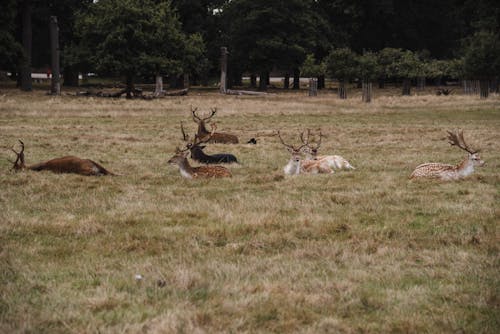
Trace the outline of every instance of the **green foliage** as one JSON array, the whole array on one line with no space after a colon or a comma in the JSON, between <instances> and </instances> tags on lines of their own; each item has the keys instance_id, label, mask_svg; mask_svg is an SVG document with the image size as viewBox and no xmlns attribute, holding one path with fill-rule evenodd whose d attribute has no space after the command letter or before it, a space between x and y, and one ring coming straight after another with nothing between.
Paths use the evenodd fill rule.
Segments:
<instances>
[{"instance_id":1,"label":"green foliage","mask_svg":"<svg viewBox=\"0 0 500 334\"><path fill-rule=\"evenodd\" d=\"M327 72L331 77L343 81L347 81L353 79L357 76L357 55L351 49L347 48L339 48L331 51L328 55L325 60Z\"/></svg>"},{"instance_id":2,"label":"green foliage","mask_svg":"<svg viewBox=\"0 0 500 334\"><path fill-rule=\"evenodd\" d=\"M16 66L20 58L22 58L22 45L16 41L14 36L15 34L15 19L17 11L16 10L16 1L8 0L3 3L0 13L0 70L10 70Z\"/></svg>"},{"instance_id":3,"label":"green foliage","mask_svg":"<svg viewBox=\"0 0 500 334\"><path fill-rule=\"evenodd\" d=\"M326 63L322 62L318 64L313 54L308 54L304 62L300 68L300 72L302 76L309 77L318 77L326 74Z\"/></svg>"},{"instance_id":4,"label":"green foliage","mask_svg":"<svg viewBox=\"0 0 500 334\"><path fill-rule=\"evenodd\" d=\"M128 77L132 77L138 74L150 74L154 73L181 74L184 66L191 67L194 61L191 57L196 58L200 53L202 41L198 36L187 39L181 31L179 21L169 2L157 3L153 1L125 0L101 0L90 7L89 13L80 17L77 23L77 30L81 32L80 40L82 41L83 50L93 50L90 60L98 73L109 75L124 75Z\"/></svg>"},{"instance_id":5,"label":"green foliage","mask_svg":"<svg viewBox=\"0 0 500 334\"><path fill-rule=\"evenodd\" d=\"M475 33L475 34L465 40L464 61L464 72L467 77L478 79L485 79L500 75L500 38L498 33L494 33L483 30Z\"/></svg>"},{"instance_id":6,"label":"green foliage","mask_svg":"<svg viewBox=\"0 0 500 334\"><path fill-rule=\"evenodd\" d=\"M357 57L357 61L358 65L357 64L358 73L359 77L367 81L372 81L380 77L382 70L377 58L377 54L370 52L366 52L366 53Z\"/></svg>"},{"instance_id":7,"label":"green foliage","mask_svg":"<svg viewBox=\"0 0 500 334\"><path fill-rule=\"evenodd\" d=\"M377 54L378 61L380 68L381 77L386 78L405 78L409 79L417 77L424 73L424 68L422 63L414 53L408 50L397 49L393 48L385 48Z\"/></svg>"}]
</instances>

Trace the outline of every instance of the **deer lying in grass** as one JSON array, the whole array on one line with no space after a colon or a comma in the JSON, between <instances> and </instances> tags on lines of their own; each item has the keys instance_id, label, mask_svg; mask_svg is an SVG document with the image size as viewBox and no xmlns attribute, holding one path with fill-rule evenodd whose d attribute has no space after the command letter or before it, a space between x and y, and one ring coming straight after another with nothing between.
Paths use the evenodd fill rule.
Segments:
<instances>
[{"instance_id":1,"label":"deer lying in grass","mask_svg":"<svg viewBox=\"0 0 500 334\"><path fill-rule=\"evenodd\" d=\"M210 155L204 154L203 150L206 146L199 145L206 142L207 142L211 136L206 136L204 141L199 139L198 135L195 135L195 143L189 143L189 136L185 132L181 121L181 130L183 137L184 141L188 142L187 147L189 147L192 159L202 163L210 164L223 163L238 163L237 158L232 154L223 153ZM212 125L215 127L215 124Z\"/></svg>"},{"instance_id":2,"label":"deer lying in grass","mask_svg":"<svg viewBox=\"0 0 500 334\"><path fill-rule=\"evenodd\" d=\"M212 178L231 177L232 175L230 171L226 168L222 166L206 166L192 167L189 163L187 159L187 155L189 154L190 146L195 146L200 144L201 142L199 138L196 136L193 142L187 144L185 149L181 150L178 148L176 148L176 154L171 158L168 161L169 164L174 164L178 165L180 172L182 176L189 179L204 178ZM215 131L215 126L212 126L213 130L209 136L211 137ZM206 138L202 139L207 141L211 138Z\"/></svg>"},{"instance_id":3,"label":"deer lying in grass","mask_svg":"<svg viewBox=\"0 0 500 334\"><path fill-rule=\"evenodd\" d=\"M303 144L302 146L296 147L285 143L281 136L279 131L276 132L281 142L287 149L290 152L291 156L290 160L284 168L284 173L287 175L297 175L301 173L309 173L313 174L318 173L331 173L331 168L323 166L318 162L314 161L306 162L306 166L301 165L303 163L301 158L302 150L307 144Z\"/></svg>"},{"instance_id":4,"label":"deer lying in grass","mask_svg":"<svg viewBox=\"0 0 500 334\"><path fill-rule=\"evenodd\" d=\"M191 108L192 116L194 122L198 124L198 130L197 134L199 138L204 138L211 134L206 128L205 123L210 121L210 119L217 113L217 108L211 108L211 114L207 117L201 118L196 114L197 108ZM209 143L213 143L236 144L239 143L238 139L235 135L224 133L219 133L215 132L211 137Z\"/></svg>"},{"instance_id":5,"label":"deer lying in grass","mask_svg":"<svg viewBox=\"0 0 500 334\"><path fill-rule=\"evenodd\" d=\"M439 163L428 163L422 164L416 167L409 177L410 179L421 178L433 178L446 181L451 180L457 180L466 177L474 172L474 166L483 166L485 163L478 154L479 150L472 150L465 142L463 135L463 130L459 129L454 132L447 131L449 143L453 146L456 146L468 153L468 155L461 163L454 165Z\"/></svg>"},{"instance_id":6,"label":"deer lying in grass","mask_svg":"<svg viewBox=\"0 0 500 334\"><path fill-rule=\"evenodd\" d=\"M319 141L315 147L309 144L308 139L310 134L310 130L307 130L308 132L306 141L301 134L301 139L303 143L306 143L306 161L320 161L322 165L328 166L332 171L336 169L340 169L353 170L355 169L348 161L341 156L337 155L318 155L318 150L321 144L321 139L323 136L320 131L319 137Z\"/></svg>"},{"instance_id":7,"label":"deer lying in grass","mask_svg":"<svg viewBox=\"0 0 500 334\"><path fill-rule=\"evenodd\" d=\"M53 159L48 161L35 164L28 166L25 165L24 152L25 147L23 142L20 139L21 148L20 152L16 152L12 147L11 149L17 156L16 161L11 161L13 165L12 169L17 171L26 169L36 171L50 171L56 173L73 173L88 176L117 175L107 170L99 164L89 159L83 159L73 156L67 156Z\"/></svg>"}]
</instances>

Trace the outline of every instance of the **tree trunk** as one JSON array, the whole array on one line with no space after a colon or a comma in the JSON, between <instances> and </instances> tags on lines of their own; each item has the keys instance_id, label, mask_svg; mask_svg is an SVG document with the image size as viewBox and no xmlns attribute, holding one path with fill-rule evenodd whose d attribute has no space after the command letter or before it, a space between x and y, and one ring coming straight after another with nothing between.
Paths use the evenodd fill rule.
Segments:
<instances>
[{"instance_id":1,"label":"tree trunk","mask_svg":"<svg viewBox=\"0 0 500 334\"><path fill-rule=\"evenodd\" d=\"M227 60L228 54L227 49L226 47L222 47L220 48L221 56L220 60L221 66L220 89L220 94L225 94L227 89Z\"/></svg>"},{"instance_id":2,"label":"tree trunk","mask_svg":"<svg viewBox=\"0 0 500 334\"><path fill-rule=\"evenodd\" d=\"M379 78L378 81L378 88L380 89L384 89L385 87L385 79L383 78Z\"/></svg>"},{"instance_id":3,"label":"tree trunk","mask_svg":"<svg viewBox=\"0 0 500 334\"><path fill-rule=\"evenodd\" d=\"M20 72L20 82L21 90L26 91L32 91L31 63L32 59L32 8L30 0L24 0L22 3L22 36L24 55L24 59L21 66Z\"/></svg>"},{"instance_id":4,"label":"tree trunk","mask_svg":"<svg viewBox=\"0 0 500 334\"><path fill-rule=\"evenodd\" d=\"M489 80L482 79L479 84L480 86L480 97L481 99L485 99L488 98L489 94Z\"/></svg>"},{"instance_id":5,"label":"tree trunk","mask_svg":"<svg viewBox=\"0 0 500 334\"><path fill-rule=\"evenodd\" d=\"M284 76L284 80L283 87L284 89L288 90L290 86L290 75L287 71Z\"/></svg>"},{"instance_id":6,"label":"tree trunk","mask_svg":"<svg viewBox=\"0 0 500 334\"><path fill-rule=\"evenodd\" d=\"M158 72L155 77L155 90L154 95L158 95L162 93L163 91L163 78Z\"/></svg>"},{"instance_id":7,"label":"tree trunk","mask_svg":"<svg viewBox=\"0 0 500 334\"><path fill-rule=\"evenodd\" d=\"M131 99L132 97L132 93L134 89L133 78L134 77L130 74L127 74L126 77L126 97L127 99Z\"/></svg>"},{"instance_id":8,"label":"tree trunk","mask_svg":"<svg viewBox=\"0 0 500 334\"><path fill-rule=\"evenodd\" d=\"M256 88L257 86L257 77L256 75L252 73L250 76L250 84L251 88Z\"/></svg>"},{"instance_id":9,"label":"tree trunk","mask_svg":"<svg viewBox=\"0 0 500 334\"><path fill-rule=\"evenodd\" d=\"M183 76L183 88L189 88L190 84L189 74L188 73L184 73Z\"/></svg>"},{"instance_id":10,"label":"tree trunk","mask_svg":"<svg viewBox=\"0 0 500 334\"><path fill-rule=\"evenodd\" d=\"M498 81L499 83L499 79L498 77L494 77L494 78L490 80L490 92L493 93L498 93L499 91L499 86Z\"/></svg>"},{"instance_id":11,"label":"tree trunk","mask_svg":"<svg viewBox=\"0 0 500 334\"><path fill-rule=\"evenodd\" d=\"M363 102L370 103L372 99L372 83L367 80L363 80L362 83L362 100Z\"/></svg>"},{"instance_id":12,"label":"tree trunk","mask_svg":"<svg viewBox=\"0 0 500 334\"><path fill-rule=\"evenodd\" d=\"M338 95L340 99L347 99L347 95L345 81L343 80L339 80L339 82Z\"/></svg>"},{"instance_id":13,"label":"tree trunk","mask_svg":"<svg viewBox=\"0 0 500 334\"><path fill-rule=\"evenodd\" d=\"M79 85L79 74L74 67L67 65L64 67L63 76L64 80L63 81L63 86L68 87L78 87Z\"/></svg>"},{"instance_id":14,"label":"tree trunk","mask_svg":"<svg viewBox=\"0 0 500 334\"><path fill-rule=\"evenodd\" d=\"M259 79L259 90L262 91L267 91L267 73L266 71L262 71L260 74Z\"/></svg>"},{"instance_id":15,"label":"tree trunk","mask_svg":"<svg viewBox=\"0 0 500 334\"><path fill-rule=\"evenodd\" d=\"M59 31L57 17L52 15L50 18L50 34L51 56L51 67L52 71L51 88L51 94L58 95L61 93L60 88L60 61L59 38Z\"/></svg>"},{"instance_id":16,"label":"tree trunk","mask_svg":"<svg viewBox=\"0 0 500 334\"><path fill-rule=\"evenodd\" d=\"M300 89L300 70L298 69L294 69L293 74L293 89L296 90Z\"/></svg>"},{"instance_id":17,"label":"tree trunk","mask_svg":"<svg viewBox=\"0 0 500 334\"><path fill-rule=\"evenodd\" d=\"M320 75L318 78L318 89L324 89L325 87L325 77L324 75Z\"/></svg>"},{"instance_id":18,"label":"tree trunk","mask_svg":"<svg viewBox=\"0 0 500 334\"><path fill-rule=\"evenodd\" d=\"M409 96L411 93L411 80L408 78L404 78L403 81L402 95L405 96Z\"/></svg>"},{"instance_id":19,"label":"tree trunk","mask_svg":"<svg viewBox=\"0 0 500 334\"><path fill-rule=\"evenodd\" d=\"M424 77L418 77L417 80L417 90L420 90L421 91L425 89L426 78Z\"/></svg>"}]
</instances>

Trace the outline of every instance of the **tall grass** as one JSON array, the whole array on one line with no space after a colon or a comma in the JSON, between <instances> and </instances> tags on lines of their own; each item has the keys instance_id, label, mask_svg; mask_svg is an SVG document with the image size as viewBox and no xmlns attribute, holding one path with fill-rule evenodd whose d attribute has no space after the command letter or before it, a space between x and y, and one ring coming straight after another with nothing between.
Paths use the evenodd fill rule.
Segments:
<instances>
[{"instance_id":1,"label":"tall grass","mask_svg":"<svg viewBox=\"0 0 500 334\"><path fill-rule=\"evenodd\" d=\"M425 95L408 97L378 96L369 106L353 98L341 102L332 93L309 99L302 93L254 97L222 96L210 93L151 101L140 101L46 96L38 92L26 94L4 89L0 98L0 172L0 332L72 333L107 332L252 332L352 333L357 332L444 332L497 333L499 329L499 283L500 105L498 95L484 101L474 97ZM218 106L217 129L239 135L241 145L209 145L207 153L233 152L242 163L231 167L232 179L186 180L166 161L183 142L179 124L182 119L192 134L196 129L189 112L191 105L203 110ZM278 129L292 143L305 128L319 129L325 134L320 154L340 154L358 169L327 175L281 176L289 155L273 134ZM470 145L480 148L487 165L460 182L409 182L407 178L415 166L424 162L458 163L465 153L445 142L445 130L461 126ZM98 177L10 171L11 146L19 139L24 140L27 164L65 155L94 159L122 177ZM258 145L243 144L254 136Z\"/></svg>"}]
</instances>

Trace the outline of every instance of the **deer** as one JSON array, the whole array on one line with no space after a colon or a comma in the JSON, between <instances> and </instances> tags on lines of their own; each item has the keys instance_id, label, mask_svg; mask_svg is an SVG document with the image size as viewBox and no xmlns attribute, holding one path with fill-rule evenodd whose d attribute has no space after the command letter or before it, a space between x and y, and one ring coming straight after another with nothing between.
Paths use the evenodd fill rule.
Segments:
<instances>
[{"instance_id":1,"label":"deer","mask_svg":"<svg viewBox=\"0 0 500 334\"><path fill-rule=\"evenodd\" d=\"M473 150L465 142L462 129L457 129L453 132L451 131L447 131L448 135L447 138L450 145L455 146L467 152L468 156L463 161L456 165L445 164L441 163L425 163L416 167L409 177L409 179L428 178L438 179L444 181L456 180L464 178L470 175L474 172L474 167L478 166L479 167L483 166L485 163L478 154L479 150Z\"/></svg>"},{"instance_id":2,"label":"deer","mask_svg":"<svg viewBox=\"0 0 500 334\"><path fill-rule=\"evenodd\" d=\"M210 122L210 119L217 113L217 108L211 108L211 114L207 117L202 118L197 115L198 108L191 107L191 110L193 121L198 124L198 130L197 135L201 138L207 137L210 133L206 128L205 123ZM235 135L224 133L219 133L215 132L211 137L209 142L212 143L235 144L239 143L238 139Z\"/></svg>"},{"instance_id":3,"label":"deer","mask_svg":"<svg viewBox=\"0 0 500 334\"><path fill-rule=\"evenodd\" d=\"M321 161L325 165L329 167L332 171L338 169L353 170L357 169L351 165L346 159L341 156L337 155L318 155L318 151L321 144L321 139L323 136L320 130L319 136L319 140L315 147L308 143L308 139L310 134L310 130L308 128L307 143L301 134L301 139L303 143L306 143L306 161Z\"/></svg>"},{"instance_id":4,"label":"deer","mask_svg":"<svg viewBox=\"0 0 500 334\"><path fill-rule=\"evenodd\" d=\"M285 143L283 139L280 134L280 131L277 131L277 135L279 138L283 146L285 146L290 153L291 157L287 164L284 168L284 173L287 175L297 175L303 173L309 173L313 174L318 173L330 173L331 171L322 166L317 162L310 162L305 169L302 165L302 161L301 157L302 153L302 149L306 146L306 144L296 147Z\"/></svg>"},{"instance_id":5,"label":"deer","mask_svg":"<svg viewBox=\"0 0 500 334\"><path fill-rule=\"evenodd\" d=\"M8 160L13 164L12 170L19 171L23 170L42 171L50 171L56 173L71 173L89 176L118 175L109 171L99 164L89 159L83 159L73 156L66 156L27 166L25 164L25 159L24 155L25 145L20 139L21 150L19 152L15 151L13 147L11 149L17 156L15 161Z\"/></svg>"},{"instance_id":6,"label":"deer","mask_svg":"<svg viewBox=\"0 0 500 334\"><path fill-rule=\"evenodd\" d=\"M207 146L201 144L206 142L211 136L206 136L207 140L202 140L195 134L195 143L189 143L188 140L189 136L184 131L183 123L181 121L181 130L183 137L184 141L188 142L188 144L192 159L202 163L210 164L223 163L238 163L237 158L232 154L223 153L210 155L204 154L203 149ZM215 126L215 123L212 125Z\"/></svg>"},{"instance_id":7,"label":"deer","mask_svg":"<svg viewBox=\"0 0 500 334\"><path fill-rule=\"evenodd\" d=\"M217 165L213 166L204 166L192 167L187 159L191 146L199 145L203 141L207 141L211 139L206 137L202 139L196 136L192 143L188 143L185 148L181 150L177 146L176 150L175 155L171 157L168 161L169 164L177 165L182 177L190 179L207 178L213 178L232 177L231 172L226 168L222 166ZM216 126L212 125L212 133L208 135L211 137L215 132L215 127Z\"/></svg>"}]
</instances>

